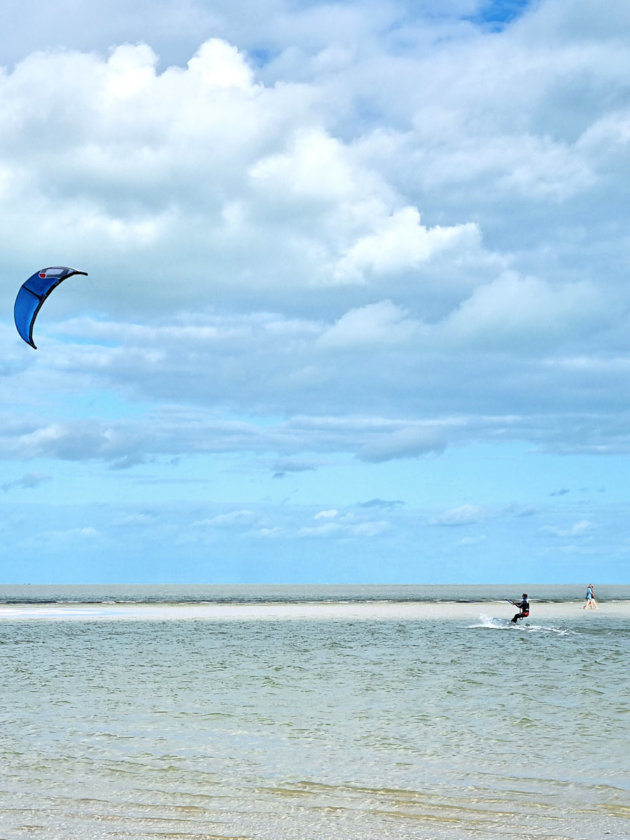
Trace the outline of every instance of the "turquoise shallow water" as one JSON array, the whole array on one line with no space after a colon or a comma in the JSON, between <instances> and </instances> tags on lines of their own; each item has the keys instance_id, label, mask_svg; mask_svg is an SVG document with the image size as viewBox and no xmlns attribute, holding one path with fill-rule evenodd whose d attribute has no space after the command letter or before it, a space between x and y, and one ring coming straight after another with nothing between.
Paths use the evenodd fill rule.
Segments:
<instances>
[{"instance_id":1,"label":"turquoise shallow water","mask_svg":"<svg viewBox=\"0 0 630 840\"><path fill-rule=\"evenodd\" d=\"M488 605L480 602L479 619L279 620L40 620L10 618L0 621L0 708L1 722L0 837L44 840L80 838L259 838L263 840L345 840L520 837L589 840L630 837L630 779L627 743L629 716L630 621L607 613L603 599L596 615L577 610L568 618L505 629L504 614L488 617ZM91 589L68 597L93 603L113 596ZM170 604L182 594L152 589L152 597ZM269 599L269 592L251 589L249 601ZM47 599L39 592L33 600L64 600L62 591ZM608 593L625 601L627 587ZM325 602L341 596L329 590L320 596ZM564 594L581 598L581 587ZM305 588L298 597L314 599Z\"/></svg>"}]
</instances>

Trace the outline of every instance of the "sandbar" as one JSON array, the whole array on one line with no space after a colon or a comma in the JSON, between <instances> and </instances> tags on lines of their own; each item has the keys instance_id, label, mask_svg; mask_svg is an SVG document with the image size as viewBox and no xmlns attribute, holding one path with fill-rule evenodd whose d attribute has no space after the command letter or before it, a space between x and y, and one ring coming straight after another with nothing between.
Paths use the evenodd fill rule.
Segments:
<instances>
[{"instance_id":1,"label":"sandbar","mask_svg":"<svg viewBox=\"0 0 630 840\"><path fill-rule=\"evenodd\" d=\"M420 601L400 602L381 601L349 602L316 602L293 603L194 603L156 604L134 603L96 604L67 603L53 604L0 604L0 620L93 621L129 620L136 621L203 620L207 621L322 620L357 621L366 620L474 620L482 616L507 619L514 615L514 607L505 601L459 602L424 602ZM623 600L600 603L598 609L583 609L584 601L552 602L535 602L532 598L529 622L568 620L594 621L605 618L630 619L630 601Z\"/></svg>"}]
</instances>

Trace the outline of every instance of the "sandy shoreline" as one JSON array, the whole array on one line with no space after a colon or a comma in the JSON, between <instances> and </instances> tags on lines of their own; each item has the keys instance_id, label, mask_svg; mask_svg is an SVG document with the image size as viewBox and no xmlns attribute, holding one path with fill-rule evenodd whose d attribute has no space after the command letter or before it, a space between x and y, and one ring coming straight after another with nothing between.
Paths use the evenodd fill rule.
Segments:
<instances>
[{"instance_id":1,"label":"sandy shoreline","mask_svg":"<svg viewBox=\"0 0 630 840\"><path fill-rule=\"evenodd\" d=\"M0 605L0 620L150 620L154 621L175 620L239 621L258 620L425 620L441 619L469 620L481 617L511 618L515 609L505 601L459 602L371 602L327 602L232 604L219 603L177 604L18 604ZM541 621L582 619L589 621L604 618L617 618L630 619L630 601L601 602L598 610L583 610L584 601L531 603L530 624Z\"/></svg>"}]
</instances>

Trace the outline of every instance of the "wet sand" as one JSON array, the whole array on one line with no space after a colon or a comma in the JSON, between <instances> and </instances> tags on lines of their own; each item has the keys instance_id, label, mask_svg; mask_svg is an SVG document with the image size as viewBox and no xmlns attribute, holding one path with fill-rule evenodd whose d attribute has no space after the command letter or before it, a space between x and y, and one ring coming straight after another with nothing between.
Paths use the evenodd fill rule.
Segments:
<instances>
[{"instance_id":1,"label":"wet sand","mask_svg":"<svg viewBox=\"0 0 630 840\"><path fill-rule=\"evenodd\" d=\"M509 620L516 609L506 601L460 602L370 602L330 602L233 604L217 603L171 604L24 604L0 605L0 620L71 620L104 621L108 620L159 621L178 620L237 621L260 620L431 620L435 619L472 620L482 616ZM584 601L538 603L532 599L529 622L583 619L587 621L608 618L630 619L630 601L616 601L600 603L598 609L583 609Z\"/></svg>"}]
</instances>

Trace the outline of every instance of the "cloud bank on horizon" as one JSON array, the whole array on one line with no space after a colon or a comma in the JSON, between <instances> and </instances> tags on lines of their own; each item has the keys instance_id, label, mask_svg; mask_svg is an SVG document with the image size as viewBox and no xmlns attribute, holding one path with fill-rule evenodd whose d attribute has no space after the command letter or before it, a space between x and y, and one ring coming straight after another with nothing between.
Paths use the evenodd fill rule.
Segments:
<instances>
[{"instance_id":1,"label":"cloud bank on horizon","mask_svg":"<svg viewBox=\"0 0 630 840\"><path fill-rule=\"evenodd\" d=\"M628 391L630 289L627 274L630 119L627 3L611 0L603 17L585 0L527 2L261 2L250 16L242 3L159 2L143 15L143 5L67 3L67 13L49 21L41 3L31 0L12 11L13 37L0 53L0 264L4 304L0 453L4 466L3 495L12 512L3 526L10 545L23 554L30 540L46 546L51 567L70 552L80 559L61 576L81 575L85 557L96 557L91 579L123 574L110 559L122 542L135 563L158 532L159 579L174 574L168 558L181 551L197 579L383 579L382 557L389 557L392 580L429 579L436 555L445 558L447 579L526 579L547 570L559 581L573 562L592 569L605 531L617 535L608 576L617 580L629 546L616 471L630 450ZM89 278L71 278L50 298L36 325L39 352L22 346L11 324L12 299L23 280L41 265L70 264L89 272ZM24 535L20 525L27 498L46 508L40 533ZM517 571L503 567L516 542L522 555ZM13 576L18 581L46 571L35 566ZM68 528L54 526L61 505ZM152 571L129 561L139 576Z\"/></svg>"}]
</instances>

